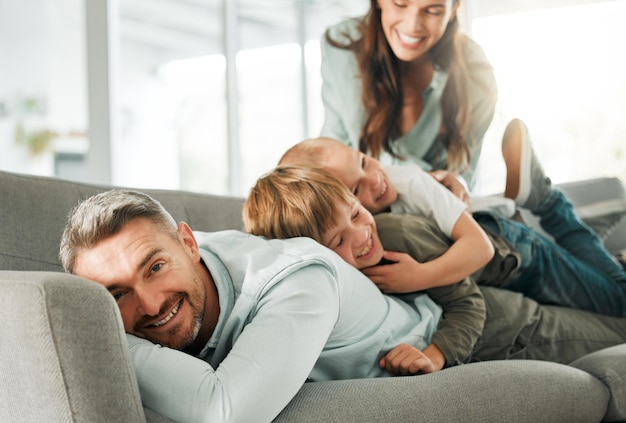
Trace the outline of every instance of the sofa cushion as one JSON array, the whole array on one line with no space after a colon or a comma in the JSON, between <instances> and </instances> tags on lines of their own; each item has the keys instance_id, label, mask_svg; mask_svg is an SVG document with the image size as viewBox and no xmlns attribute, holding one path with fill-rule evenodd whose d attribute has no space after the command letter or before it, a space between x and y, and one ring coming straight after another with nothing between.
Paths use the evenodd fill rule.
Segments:
<instances>
[{"instance_id":1,"label":"sofa cushion","mask_svg":"<svg viewBox=\"0 0 626 423\"><path fill-rule=\"evenodd\" d=\"M593 375L605 384L609 389L611 393L611 398L608 405L607 413L603 421L612 422L622 422L626 421L626 343L591 353L574 361L570 365L585 371Z\"/></svg>"},{"instance_id":2,"label":"sofa cushion","mask_svg":"<svg viewBox=\"0 0 626 423\"><path fill-rule=\"evenodd\" d=\"M0 172L0 196L3 206L0 211L3 226L0 241L0 270L20 270L63 271L58 258L59 243L69 210L83 199L111 187L78 183L59 179ZM152 196L163 204L177 221L186 221L194 230L207 231L215 231L223 229L243 229L241 213L244 199L178 191L147 189L142 191Z\"/></svg>"},{"instance_id":3,"label":"sofa cushion","mask_svg":"<svg viewBox=\"0 0 626 423\"><path fill-rule=\"evenodd\" d=\"M340 381L306 384L277 418L275 422L427 422L569 422L599 422L604 415L609 398L608 389L594 377L580 370L561 364L528 360L511 360L475 363L449 368L433 374L417 376Z\"/></svg>"}]
</instances>

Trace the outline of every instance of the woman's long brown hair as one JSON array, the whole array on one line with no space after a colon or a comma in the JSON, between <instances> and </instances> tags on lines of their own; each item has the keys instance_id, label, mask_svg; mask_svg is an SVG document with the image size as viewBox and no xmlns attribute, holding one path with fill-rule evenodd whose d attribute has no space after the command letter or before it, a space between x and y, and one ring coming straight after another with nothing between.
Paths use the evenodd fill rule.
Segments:
<instances>
[{"instance_id":1,"label":"woman's long brown hair","mask_svg":"<svg viewBox=\"0 0 626 423\"><path fill-rule=\"evenodd\" d=\"M362 100L368 117L360 133L359 147L362 152L378 158L383 150L401 159L392 149L390 143L401 135L400 120L404 98L398 61L385 38L381 22L381 13L376 0L371 0L370 11L358 23L361 38L353 39L347 34L341 34L350 40L346 45L332 39L328 31L325 35L328 42L335 47L352 50L357 57L362 83ZM462 51L465 38L458 33L459 24L456 14L449 22L443 36L428 52L428 57L435 66L447 72L448 77L441 101L442 116L441 141L448 152L447 169L462 172L470 162L470 150L467 143L467 137L469 121L469 96L468 89L469 79L466 65ZM453 5L459 1L454 0Z\"/></svg>"}]
</instances>

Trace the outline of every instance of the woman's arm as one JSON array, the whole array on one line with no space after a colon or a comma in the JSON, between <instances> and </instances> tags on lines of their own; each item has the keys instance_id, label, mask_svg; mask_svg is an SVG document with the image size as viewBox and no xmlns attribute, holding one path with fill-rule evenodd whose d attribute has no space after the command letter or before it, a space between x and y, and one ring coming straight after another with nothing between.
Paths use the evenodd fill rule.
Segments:
<instances>
[{"instance_id":1,"label":"woman's arm","mask_svg":"<svg viewBox=\"0 0 626 423\"><path fill-rule=\"evenodd\" d=\"M320 43L321 55L322 95L324 110L324 121L321 131L321 135L339 140L345 143L348 142L348 135L343 122L343 115L345 107L342 103L342 97L339 85L336 62L339 55L352 54L348 51L340 51L335 47L331 46L326 39L326 33Z\"/></svg>"},{"instance_id":2,"label":"woman's arm","mask_svg":"<svg viewBox=\"0 0 626 423\"><path fill-rule=\"evenodd\" d=\"M464 53L470 81L469 89L470 101L470 118L467 139L468 146L470 150L470 162L467 170L462 174L471 189L475 185L475 172L481 152L485 134L491 123L494 115L498 92L496 81L493 69L480 45L468 38Z\"/></svg>"}]
</instances>

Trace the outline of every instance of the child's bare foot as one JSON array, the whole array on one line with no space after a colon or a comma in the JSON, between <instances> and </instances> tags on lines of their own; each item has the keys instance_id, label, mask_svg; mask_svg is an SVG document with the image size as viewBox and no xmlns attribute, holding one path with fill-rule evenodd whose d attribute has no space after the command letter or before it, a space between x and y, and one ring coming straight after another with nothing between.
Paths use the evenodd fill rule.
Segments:
<instances>
[{"instance_id":1,"label":"child's bare foot","mask_svg":"<svg viewBox=\"0 0 626 423\"><path fill-rule=\"evenodd\" d=\"M536 210L544 201L552 189L550 179L546 177L540 164L533 152L526 125L520 119L514 119L508 125L503 136L502 147L502 154L506 164L507 170L506 186L504 196L515 200L516 204L532 211Z\"/></svg>"}]
</instances>

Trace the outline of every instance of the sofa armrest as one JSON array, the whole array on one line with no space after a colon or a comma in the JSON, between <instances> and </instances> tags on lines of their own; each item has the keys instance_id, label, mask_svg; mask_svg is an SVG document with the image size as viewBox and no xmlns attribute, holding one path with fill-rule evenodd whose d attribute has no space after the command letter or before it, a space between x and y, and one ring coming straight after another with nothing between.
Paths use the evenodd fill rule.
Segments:
<instances>
[{"instance_id":1,"label":"sofa armrest","mask_svg":"<svg viewBox=\"0 0 626 423\"><path fill-rule=\"evenodd\" d=\"M579 216L600 235L609 251L615 254L626 250L626 188L621 180L616 177L600 177L592 179L563 183L556 186L560 188L574 205Z\"/></svg>"},{"instance_id":2,"label":"sofa armrest","mask_svg":"<svg viewBox=\"0 0 626 423\"><path fill-rule=\"evenodd\" d=\"M597 233L603 241L608 251L615 255L623 253L626 249L626 188L620 179L616 177L600 177L597 178L558 184L554 186L561 190L572 203L579 217ZM549 239L554 239L541 228L538 217L524 209L519 209L523 221Z\"/></svg>"},{"instance_id":3,"label":"sofa armrest","mask_svg":"<svg viewBox=\"0 0 626 423\"><path fill-rule=\"evenodd\" d=\"M604 383L609 389L611 393L611 398L609 402L607 413L603 421L620 422L626 422L626 344L622 344L591 353L574 361L569 365L583 370L591 374Z\"/></svg>"},{"instance_id":4,"label":"sofa armrest","mask_svg":"<svg viewBox=\"0 0 626 423\"><path fill-rule=\"evenodd\" d=\"M118 309L112 297L103 287L87 280L64 273L0 271L0 381L0 421L106 421L145 422L145 416Z\"/></svg>"}]
</instances>

